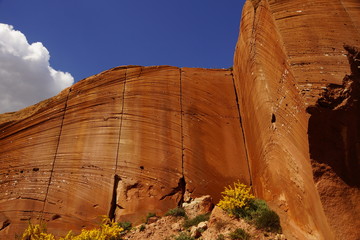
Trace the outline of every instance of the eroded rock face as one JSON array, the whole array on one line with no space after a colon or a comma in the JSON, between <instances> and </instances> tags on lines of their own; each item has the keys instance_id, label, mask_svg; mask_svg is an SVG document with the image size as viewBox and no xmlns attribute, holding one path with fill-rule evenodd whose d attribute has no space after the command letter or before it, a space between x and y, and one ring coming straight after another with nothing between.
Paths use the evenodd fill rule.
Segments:
<instances>
[{"instance_id":1,"label":"eroded rock face","mask_svg":"<svg viewBox=\"0 0 360 240\"><path fill-rule=\"evenodd\" d=\"M274 204L282 218L283 228L288 238L299 239L359 239L359 221L349 216L360 209L353 204L354 199L359 199L358 188L353 186L359 180L354 173L359 165L359 156L356 152L359 137L358 128L359 110L353 109L339 117L338 112L329 109L327 117L314 112L311 116L305 110L318 109L319 99L324 99L323 94L330 84L338 86L342 84L345 75L350 74L350 67L348 59L349 49L343 45L358 46L360 41L359 28L359 2L334 0L330 1L264 1L247 1L243 10L240 34L234 60L234 71L235 81L238 91L253 184L256 194ZM318 180L317 173L323 168L328 169L332 165L337 166L335 172L328 174L327 183ZM342 193L349 193L349 198L342 196ZM316 174L313 180L312 167ZM341 145L334 147L340 141Z\"/></svg>"},{"instance_id":2,"label":"eroded rock face","mask_svg":"<svg viewBox=\"0 0 360 240\"><path fill-rule=\"evenodd\" d=\"M57 96L15 113L1 114L0 122L0 238L11 237L23 231L29 220L46 222L50 231L58 235L66 233L69 229L78 230L96 225L101 214L120 221L142 222L149 212L160 214L191 199L204 195L210 195L216 204L224 187L237 180L252 186L257 197L264 198L280 216L282 227L288 239L359 239L359 193L360 133L359 85L360 5L359 0L248 0L243 9L240 33L234 58L234 71L184 68L166 66L152 67L126 66L115 68L81 81Z\"/></svg>"},{"instance_id":3,"label":"eroded rock face","mask_svg":"<svg viewBox=\"0 0 360 240\"><path fill-rule=\"evenodd\" d=\"M160 215L168 210L182 204L185 192L190 193L192 198L208 193L217 201L223 188L237 179L249 184L249 174L234 84L231 72L227 70L215 70L180 68L166 66L154 67L127 66L115 68L82 81L62 92L59 96L17 113L4 115L0 131L1 159L0 165L2 180L0 187L1 212L10 224L5 224L0 232L1 236L11 236L22 231L30 220L34 221L44 219L50 231L60 235L71 229L79 230L83 227L90 227L96 224L100 215L106 215L120 221L142 222L149 211Z\"/></svg>"}]
</instances>

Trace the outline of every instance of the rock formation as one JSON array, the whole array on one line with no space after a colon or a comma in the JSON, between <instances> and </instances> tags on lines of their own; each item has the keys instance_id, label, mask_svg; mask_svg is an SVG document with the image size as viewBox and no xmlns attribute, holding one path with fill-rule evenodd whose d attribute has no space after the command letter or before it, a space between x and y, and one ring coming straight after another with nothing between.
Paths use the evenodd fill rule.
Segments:
<instances>
[{"instance_id":1,"label":"rock formation","mask_svg":"<svg viewBox=\"0 0 360 240\"><path fill-rule=\"evenodd\" d=\"M1 212L10 224L3 229L2 234L12 234L21 230L26 226L29 219L45 219L49 229L61 235L70 228L79 229L96 224L97 217L104 214L116 219L124 219L134 222L140 222L150 211L160 214L182 203L185 192L193 197L209 193L217 200L224 186L230 184L237 178L250 185L249 174L235 89L231 72L227 70L214 70L168 67L169 66L150 67L126 66L113 69L81 81L54 98L23 110L4 120L1 125L1 169L2 173L1 196Z\"/></svg>"},{"instance_id":2,"label":"rock formation","mask_svg":"<svg viewBox=\"0 0 360 240\"><path fill-rule=\"evenodd\" d=\"M288 239L360 239L359 192L360 132L359 89L360 3L356 0L279 0L248 0L244 5L239 37L234 58L234 70L199 69L193 68L124 66L109 70L81 81L52 98L17 112L0 115L0 238L11 237L23 230L29 221L46 221L49 231L61 235L72 229L77 230L95 225L99 215L107 215L117 220L127 220L138 224L151 211L160 215L183 202L185 198L211 195L216 203L223 188L237 179L253 187L255 195L268 201L281 217L283 230Z\"/></svg>"},{"instance_id":3,"label":"rock formation","mask_svg":"<svg viewBox=\"0 0 360 240\"><path fill-rule=\"evenodd\" d=\"M239 38L234 59L234 73L237 90L240 97L239 101L254 188L257 195L273 203L282 217L287 237L297 239L359 239L360 222L356 217L360 212L357 202L360 196L358 181L355 172L359 167L360 156L359 151L359 111L357 106L358 92L358 67L353 65L359 61L358 50L346 46L359 46L360 41L359 26L359 1L322 0L310 1L287 1L247 1L244 7ZM326 99L327 86L341 88L344 78L349 79L345 81L345 89L353 103L343 101L341 110L331 109L324 110L318 100ZM316 175L313 181L312 167Z\"/></svg>"}]
</instances>

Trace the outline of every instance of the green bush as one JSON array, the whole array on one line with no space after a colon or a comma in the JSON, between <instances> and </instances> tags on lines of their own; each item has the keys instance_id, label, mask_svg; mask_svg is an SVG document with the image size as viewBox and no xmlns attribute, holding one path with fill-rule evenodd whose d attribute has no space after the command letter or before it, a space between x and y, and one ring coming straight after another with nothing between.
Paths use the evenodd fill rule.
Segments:
<instances>
[{"instance_id":1,"label":"green bush","mask_svg":"<svg viewBox=\"0 0 360 240\"><path fill-rule=\"evenodd\" d=\"M263 229L270 232L274 232L281 233L281 229L279 216L273 211L269 209L263 211L256 216L254 220L256 227L260 229Z\"/></svg>"},{"instance_id":2,"label":"green bush","mask_svg":"<svg viewBox=\"0 0 360 240\"><path fill-rule=\"evenodd\" d=\"M251 188L239 182L235 182L233 188L232 186L226 187L224 192L222 192L222 198L217 205L231 215L239 218L243 218L249 222L251 222L255 224L257 228L265 230L271 232L281 233L280 219L278 215L268 207L265 201L260 199L256 199L251 193Z\"/></svg>"},{"instance_id":3,"label":"green bush","mask_svg":"<svg viewBox=\"0 0 360 240\"><path fill-rule=\"evenodd\" d=\"M233 232L229 234L229 237L233 240L248 240L250 239L250 235L244 230L240 228L237 229Z\"/></svg>"},{"instance_id":4,"label":"green bush","mask_svg":"<svg viewBox=\"0 0 360 240\"><path fill-rule=\"evenodd\" d=\"M171 216L182 217L186 217L186 213L184 209L179 207L173 209L171 209L164 215L167 216Z\"/></svg>"},{"instance_id":5,"label":"green bush","mask_svg":"<svg viewBox=\"0 0 360 240\"><path fill-rule=\"evenodd\" d=\"M186 233L182 232L178 235L180 236L175 237L175 240L194 240L196 239L192 237Z\"/></svg>"},{"instance_id":6,"label":"green bush","mask_svg":"<svg viewBox=\"0 0 360 240\"><path fill-rule=\"evenodd\" d=\"M143 223L141 226L140 224L139 231L144 231L146 227L145 226Z\"/></svg>"},{"instance_id":7,"label":"green bush","mask_svg":"<svg viewBox=\"0 0 360 240\"><path fill-rule=\"evenodd\" d=\"M132 226L132 223L130 222L124 221L126 222L119 222L117 223L119 227L123 228L125 230L123 231L127 231L131 230Z\"/></svg>"},{"instance_id":8,"label":"green bush","mask_svg":"<svg viewBox=\"0 0 360 240\"><path fill-rule=\"evenodd\" d=\"M253 199L249 204L248 208L240 212L240 211L236 213L237 216L245 219L251 222L253 222L258 229L262 229L270 232L281 233L282 231L280 224L280 219L278 215L268 207L265 201L260 199Z\"/></svg>"},{"instance_id":9,"label":"green bush","mask_svg":"<svg viewBox=\"0 0 360 240\"><path fill-rule=\"evenodd\" d=\"M196 216L195 218L189 219L185 221L183 226L186 228L190 228L189 227L198 225L201 222L208 221L210 216L210 213L206 213L208 214L204 214Z\"/></svg>"}]
</instances>

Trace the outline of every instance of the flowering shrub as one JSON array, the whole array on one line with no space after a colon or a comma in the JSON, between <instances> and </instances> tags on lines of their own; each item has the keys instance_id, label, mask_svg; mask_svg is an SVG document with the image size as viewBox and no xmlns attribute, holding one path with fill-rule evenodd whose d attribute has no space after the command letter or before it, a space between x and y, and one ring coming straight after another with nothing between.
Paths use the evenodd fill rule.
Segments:
<instances>
[{"instance_id":1,"label":"flowering shrub","mask_svg":"<svg viewBox=\"0 0 360 240\"><path fill-rule=\"evenodd\" d=\"M34 224L29 223L28 227L27 227L22 235L22 240L55 240L55 239L54 235L50 234L47 233L44 225L37 224L33 225Z\"/></svg>"},{"instance_id":2,"label":"flowering shrub","mask_svg":"<svg viewBox=\"0 0 360 240\"><path fill-rule=\"evenodd\" d=\"M218 204L218 206L227 212L231 215L243 218L249 222L255 224L256 228L263 229L266 231L277 233L281 233L282 231L280 223L280 219L276 212L272 211L268 206L265 201L260 199L256 199L250 192L252 188L238 182L234 182L234 189L231 185L222 192L222 198Z\"/></svg>"},{"instance_id":3,"label":"flowering shrub","mask_svg":"<svg viewBox=\"0 0 360 240\"><path fill-rule=\"evenodd\" d=\"M231 215L238 215L239 211L246 210L244 209L248 208L251 201L255 197L249 192L251 191L251 187L246 186L246 185L239 182L235 182L234 185L234 189L230 184L229 187L225 187L225 190L220 194L222 194L222 198L217 205L221 208L226 211Z\"/></svg>"},{"instance_id":4,"label":"flowering shrub","mask_svg":"<svg viewBox=\"0 0 360 240\"><path fill-rule=\"evenodd\" d=\"M59 240L95 240L93 239L100 240L120 240L121 236L124 232L124 229L118 225L118 223L107 218L104 218L100 227L95 229L89 230L83 229L79 235L74 235L71 231L64 237L60 237ZM22 236L22 240L56 240L54 235L47 233L44 226L38 224L34 225L30 223L28 227L24 232Z\"/></svg>"}]
</instances>

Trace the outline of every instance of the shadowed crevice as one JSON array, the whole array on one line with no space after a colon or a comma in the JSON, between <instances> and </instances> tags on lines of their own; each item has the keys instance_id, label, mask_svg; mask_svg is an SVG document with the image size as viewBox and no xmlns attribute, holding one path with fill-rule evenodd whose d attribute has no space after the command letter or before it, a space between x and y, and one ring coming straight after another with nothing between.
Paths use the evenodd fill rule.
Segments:
<instances>
[{"instance_id":1,"label":"shadowed crevice","mask_svg":"<svg viewBox=\"0 0 360 240\"><path fill-rule=\"evenodd\" d=\"M317 102L315 106L308 107L307 112L311 114L309 121L308 132L310 155L311 159L314 161L313 165L318 163L330 166L333 171L349 185L359 187L360 185L360 179L358 175L360 163L360 67L360 53L358 48L348 46L343 47L348 51L348 58L351 69L351 75L344 76L343 85L329 84L322 96ZM327 170L327 167L314 167L314 177L315 181L321 177Z\"/></svg>"},{"instance_id":2,"label":"shadowed crevice","mask_svg":"<svg viewBox=\"0 0 360 240\"><path fill-rule=\"evenodd\" d=\"M236 103L237 105L237 109L240 126L242 136L245 152L246 161L248 169L249 179L249 185L252 186L252 176L250 164L249 160L248 151L246 140L242 118L240 108L238 95L236 87L234 78L233 73L231 73L233 85L235 96ZM253 188L251 188L252 190L253 192Z\"/></svg>"},{"instance_id":3,"label":"shadowed crevice","mask_svg":"<svg viewBox=\"0 0 360 240\"><path fill-rule=\"evenodd\" d=\"M0 231L1 231L8 227L9 225L10 227L11 221L9 219L5 219L7 220L3 221L1 228L0 226Z\"/></svg>"},{"instance_id":4,"label":"shadowed crevice","mask_svg":"<svg viewBox=\"0 0 360 240\"><path fill-rule=\"evenodd\" d=\"M173 196L177 194L180 195L178 203L177 202L178 207L181 207L183 202L184 202L184 197L186 189L186 182L184 177L182 177L179 179L178 186L174 188L173 188L171 192L161 197L160 200L163 200L169 197Z\"/></svg>"},{"instance_id":5,"label":"shadowed crevice","mask_svg":"<svg viewBox=\"0 0 360 240\"><path fill-rule=\"evenodd\" d=\"M118 207L117 202L117 197L118 195L117 191L119 183L121 180L120 175L119 177L116 173L114 176L113 186L112 199L111 198L109 213L108 212L109 219L114 220L116 216L115 217L116 208Z\"/></svg>"}]
</instances>

